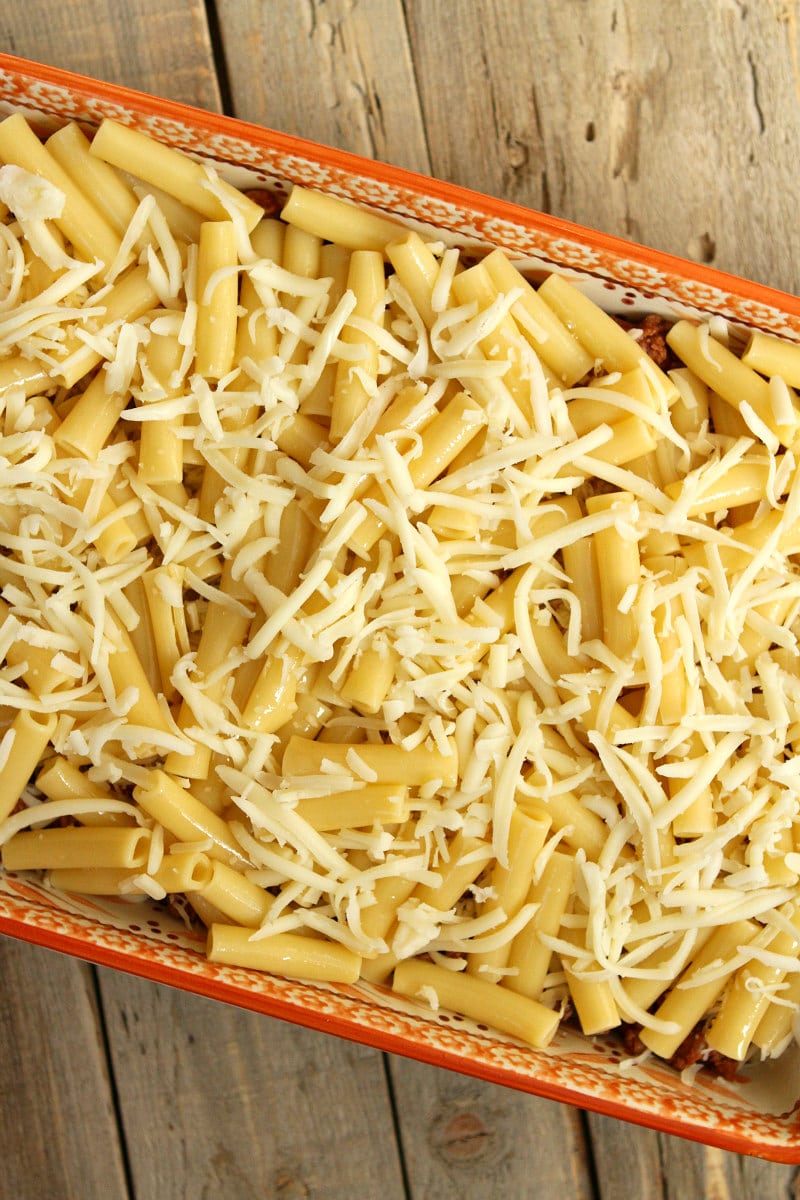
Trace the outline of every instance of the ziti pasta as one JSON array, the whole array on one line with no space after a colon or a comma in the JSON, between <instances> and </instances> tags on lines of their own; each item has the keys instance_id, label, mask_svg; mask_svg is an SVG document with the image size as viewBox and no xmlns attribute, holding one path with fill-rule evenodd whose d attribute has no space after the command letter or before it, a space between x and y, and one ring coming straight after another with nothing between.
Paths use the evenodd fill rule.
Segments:
<instances>
[{"instance_id":1,"label":"ziti pasta","mask_svg":"<svg viewBox=\"0 0 800 1200\"><path fill-rule=\"evenodd\" d=\"M42 144L19 114L0 129L0 530L0 840L5 869L41 871L55 889L184 902L207 928L211 959L311 979L375 983L544 1047L567 1018L591 1034L634 1027L638 1050L685 1062L688 1041L721 1061L781 1053L796 1029L800 973L800 692L796 655L800 600L799 348L776 338L683 320L622 326L558 273L535 289L499 249L472 264L443 243L339 200L295 187L278 219L205 167L108 120L91 141L69 125Z\"/></svg>"}]
</instances>

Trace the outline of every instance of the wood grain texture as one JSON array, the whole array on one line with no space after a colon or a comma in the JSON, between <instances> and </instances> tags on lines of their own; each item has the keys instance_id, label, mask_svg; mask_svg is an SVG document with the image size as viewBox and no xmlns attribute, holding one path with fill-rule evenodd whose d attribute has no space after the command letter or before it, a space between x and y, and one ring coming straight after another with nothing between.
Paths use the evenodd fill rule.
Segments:
<instances>
[{"instance_id":1,"label":"wood grain texture","mask_svg":"<svg viewBox=\"0 0 800 1200\"><path fill-rule=\"evenodd\" d=\"M205 1200L260 1200L264 1197L334 1199L349 1196L403 1200L402 1178L381 1056L370 1049L103 970L99 978L136 1200L171 1200L182 1196Z\"/></svg>"},{"instance_id":2,"label":"wood grain texture","mask_svg":"<svg viewBox=\"0 0 800 1200\"><path fill-rule=\"evenodd\" d=\"M0 6L0 50L216 111L220 106L220 91L214 67L204 0L62 0L57 4L25 0Z\"/></svg>"},{"instance_id":3,"label":"wood grain texture","mask_svg":"<svg viewBox=\"0 0 800 1200\"><path fill-rule=\"evenodd\" d=\"M0 937L0 977L3 983L0 1010L0 1125L1 1194L15 1200L41 1200L45 1197L79 1197L83 1200L127 1200L128 1194L101 1028L95 1001L93 971L83 964L44 950Z\"/></svg>"},{"instance_id":4,"label":"wood grain texture","mask_svg":"<svg viewBox=\"0 0 800 1200\"><path fill-rule=\"evenodd\" d=\"M673 1138L660 1138L664 1177L668 1184L667 1196L677 1195L686 1200L750 1200L796 1200L800 1175L797 1168L780 1166L713 1148L683 1142Z\"/></svg>"},{"instance_id":5,"label":"wood grain texture","mask_svg":"<svg viewBox=\"0 0 800 1200\"><path fill-rule=\"evenodd\" d=\"M218 0L217 11L236 115L288 132L411 169L428 171L429 164L401 0L222 0Z\"/></svg>"},{"instance_id":6,"label":"wood grain texture","mask_svg":"<svg viewBox=\"0 0 800 1200\"><path fill-rule=\"evenodd\" d=\"M399 1133L412 1200L481 1200L489 1195L516 1198L539 1196L589 1200L594 1196L581 1115L575 1110L408 1060L393 1058L390 1067L398 1116Z\"/></svg>"},{"instance_id":7,"label":"wood grain texture","mask_svg":"<svg viewBox=\"0 0 800 1200\"><path fill-rule=\"evenodd\" d=\"M799 1194L796 1188L800 1173L797 1168L765 1162L655 1132L590 1113L588 1123L598 1200L615 1200L626 1195L640 1200L791 1200Z\"/></svg>"},{"instance_id":8,"label":"wood grain texture","mask_svg":"<svg viewBox=\"0 0 800 1200\"><path fill-rule=\"evenodd\" d=\"M800 285L800 268L788 242L793 228L795 158L800 134L797 4L771 0L756 5L723 0L708 4L662 3L657 0L573 0L542 4L500 0L473 0L468 19L452 20L449 0L407 0L408 26L434 174L791 290Z\"/></svg>"}]
</instances>

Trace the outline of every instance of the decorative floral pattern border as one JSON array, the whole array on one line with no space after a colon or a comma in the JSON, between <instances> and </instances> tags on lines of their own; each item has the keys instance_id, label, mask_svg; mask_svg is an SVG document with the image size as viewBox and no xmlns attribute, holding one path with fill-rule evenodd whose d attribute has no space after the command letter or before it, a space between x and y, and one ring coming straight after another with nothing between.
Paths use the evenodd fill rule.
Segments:
<instances>
[{"instance_id":1,"label":"decorative floral pattern border","mask_svg":"<svg viewBox=\"0 0 800 1200\"><path fill-rule=\"evenodd\" d=\"M33 881L0 877L0 932L155 980L548 1097L563 1100L736 1151L800 1163L800 1117L793 1111L780 1115L766 1111L753 1084L732 1085L699 1077L691 1086L660 1064L621 1065L620 1047L609 1039L589 1040L563 1030L548 1051L537 1052L452 1014L432 1014L376 988L319 986L208 963L196 938L156 907L143 903L106 904L93 898L61 897ZM316 187L431 228L466 246L502 245L531 270L555 267L575 273L588 292L619 311L636 306L674 314L717 313L744 327L759 326L800 340L800 300L484 196L265 130L0 54L0 114L21 110L42 130L72 119L91 126L107 116L132 125L194 155L216 162L235 183L284 191L294 183Z\"/></svg>"}]
</instances>

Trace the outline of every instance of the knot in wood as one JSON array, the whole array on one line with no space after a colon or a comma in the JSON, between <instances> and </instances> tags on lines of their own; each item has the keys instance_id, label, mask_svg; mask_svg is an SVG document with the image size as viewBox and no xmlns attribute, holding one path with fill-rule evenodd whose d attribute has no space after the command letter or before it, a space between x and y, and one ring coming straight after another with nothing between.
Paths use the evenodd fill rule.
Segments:
<instances>
[{"instance_id":1,"label":"knot in wood","mask_svg":"<svg viewBox=\"0 0 800 1200\"><path fill-rule=\"evenodd\" d=\"M458 1113L442 1121L434 1135L435 1146L444 1159L451 1162L471 1161L484 1155L494 1140L494 1134L485 1124L479 1115L472 1111Z\"/></svg>"}]
</instances>

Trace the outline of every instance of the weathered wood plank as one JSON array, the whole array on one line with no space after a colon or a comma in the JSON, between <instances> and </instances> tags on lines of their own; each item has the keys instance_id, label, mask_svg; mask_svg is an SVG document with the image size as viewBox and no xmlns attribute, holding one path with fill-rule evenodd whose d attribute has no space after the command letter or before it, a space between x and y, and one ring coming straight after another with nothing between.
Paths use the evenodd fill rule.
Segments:
<instances>
[{"instance_id":1,"label":"weathered wood plank","mask_svg":"<svg viewBox=\"0 0 800 1200\"><path fill-rule=\"evenodd\" d=\"M218 0L217 9L236 115L288 132L419 171L429 170L427 152L400 0L273 0L268 5L255 0Z\"/></svg>"},{"instance_id":2,"label":"weathered wood plank","mask_svg":"<svg viewBox=\"0 0 800 1200\"><path fill-rule=\"evenodd\" d=\"M108 1073L91 969L77 961L2 937L0 941L0 970L3 998L0 1008L0 1160L2 1164L1 1194L20 1200L39 1200L47 1196L80 1196L82 1200L126 1200L129 1195L118 1141L112 1090Z\"/></svg>"},{"instance_id":3,"label":"weathered wood plank","mask_svg":"<svg viewBox=\"0 0 800 1200\"><path fill-rule=\"evenodd\" d=\"M599 1200L617 1200L619 1196L629 1195L639 1200L669 1200L673 1197L689 1200L784 1200L794 1196L798 1175L797 1168L766 1162L656 1133L591 1113L588 1120Z\"/></svg>"},{"instance_id":4,"label":"weathered wood plank","mask_svg":"<svg viewBox=\"0 0 800 1200\"><path fill-rule=\"evenodd\" d=\"M589 1120L599 1196L602 1200L613 1200L626 1193L644 1200L668 1200L675 1195L687 1200L784 1200L797 1195L798 1168L771 1163L670 1137L632 1128L606 1118L590 1116Z\"/></svg>"},{"instance_id":5,"label":"weathered wood plank","mask_svg":"<svg viewBox=\"0 0 800 1200\"><path fill-rule=\"evenodd\" d=\"M692 3L682 0L666 5L650 0L561 0L557 3L477 0L459 8L457 21L447 0L409 0L405 8L434 174L791 290L800 287L800 268L790 248L794 219L795 158L800 136L800 77L796 4Z\"/></svg>"},{"instance_id":6,"label":"weathered wood plank","mask_svg":"<svg viewBox=\"0 0 800 1200\"><path fill-rule=\"evenodd\" d=\"M88 5L81 0L64 0L56 5L40 0L3 5L0 11L0 47L4 51L209 109L220 108L220 93L214 68L204 3L200 0L138 0L122 3L107 0Z\"/></svg>"},{"instance_id":7,"label":"weathered wood plank","mask_svg":"<svg viewBox=\"0 0 800 1200\"><path fill-rule=\"evenodd\" d=\"M411 1196L423 1200L478 1200L490 1195L514 1198L528 1196L557 1196L577 1200L590 1200L594 1196L581 1115L573 1109L408 1060L393 1058L390 1065L398 1117L399 1131Z\"/></svg>"},{"instance_id":8,"label":"weathered wood plank","mask_svg":"<svg viewBox=\"0 0 800 1200\"><path fill-rule=\"evenodd\" d=\"M314 1196L316 1200L379 1196L389 1200L402 1200L404 1191L381 1055L366 1048L104 970L99 976L136 1200L167 1200L172 1197L235 1198Z\"/></svg>"},{"instance_id":9,"label":"weathered wood plank","mask_svg":"<svg viewBox=\"0 0 800 1200\"><path fill-rule=\"evenodd\" d=\"M677 1195L688 1200L704 1200L707 1196L717 1200L789 1200L797 1195L798 1168L770 1163L709 1147L687 1143L674 1138L660 1137L660 1145L664 1175L668 1185L665 1191L667 1196Z\"/></svg>"}]
</instances>

